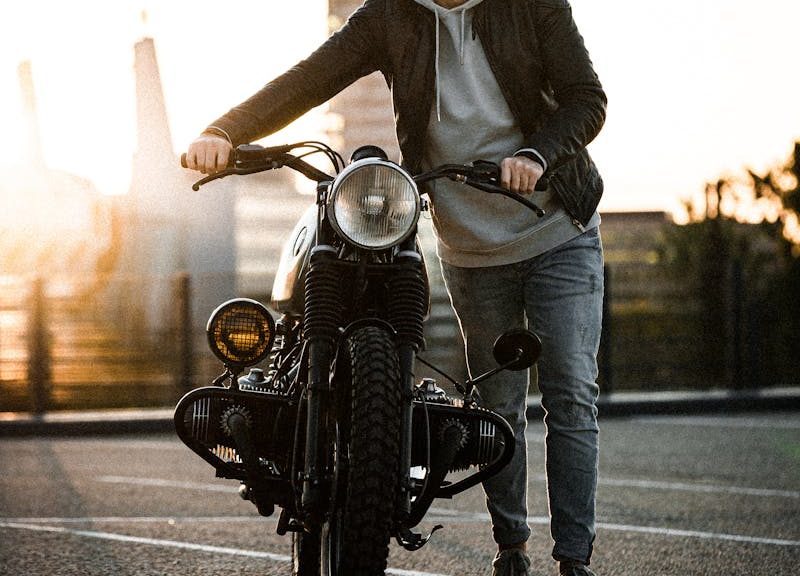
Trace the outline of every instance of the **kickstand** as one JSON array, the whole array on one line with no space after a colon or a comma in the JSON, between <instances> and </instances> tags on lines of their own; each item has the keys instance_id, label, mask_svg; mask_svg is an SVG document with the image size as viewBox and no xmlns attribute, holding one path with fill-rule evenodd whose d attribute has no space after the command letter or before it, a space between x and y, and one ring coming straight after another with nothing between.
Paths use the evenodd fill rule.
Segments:
<instances>
[{"instance_id":1,"label":"kickstand","mask_svg":"<svg viewBox=\"0 0 800 576\"><path fill-rule=\"evenodd\" d=\"M441 525L436 525L426 537L421 534L415 533L407 528L400 529L395 537L399 545L400 545L407 550L412 551L418 550L428 543L428 542L436 531L444 527Z\"/></svg>"}]
</instances>

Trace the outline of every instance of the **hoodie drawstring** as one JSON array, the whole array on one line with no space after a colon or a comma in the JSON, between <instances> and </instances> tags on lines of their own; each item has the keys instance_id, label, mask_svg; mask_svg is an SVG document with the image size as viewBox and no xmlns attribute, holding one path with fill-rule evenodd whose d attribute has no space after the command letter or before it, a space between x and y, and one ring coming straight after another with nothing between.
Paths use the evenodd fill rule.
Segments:
<instances>
[{"instance_id":1,"label":"hoodie drawstring","mask_svg":"<svg viewBox=\"0 0 800 576\"><path fill-rule=\"evenodd\" d=\"M440 74L439 70L440 50L440 20L438 11L434 11L435 17L435 80L436 102L437 121L441 121L440 90Z\"/></svg>"},{"instance_id":2,"label":"hoodie drawstring","mask_svg":"<svg viewBox=\"0 0 800 576\"><path fill-rule=\"evenodd\" d=\"M441 121L440 90L440 71L439 67L440 53L440 19L439 12L434 9L435 19L435 65L436 87L436 105L437 121ZM466 10L460 11L460 28L459 57L460 65L464 66L465 41L465 32Z\"/></svg>"},{"instance_id":3,"label":"hoodie drawstring","mask_svg":"<svg viewBox=\"0 0 800 576\"><path fill-rule=\"evenodd\" d=\"M465 37L465 16L466 10L462 10L460 14L461 18L460 42L459 53L460 63L463 67L464 63Z\"/></svg>"},{"instance_id":4,"label":"hoodie drawstring","mask_svg":"<svg viewBox=\"0 0 800 576\"><path fill-rule=\"evenodd\" d=\"M459 56L459 62L463 66L465 62L466 38L466 11L481 3L484 0L468 0L464 3L456 8L450 9L446 9L437 4L435 0L414 0L419 4L427 8L435 14L435 73L436 111L437 121L441 121L441 92L440 69L440 41L441 13L445 12L449 14L456 10L460 13L460 36L457 41ZM474 27L473 29L473 40L474 38Z\"/></svg>"}]
</instances>

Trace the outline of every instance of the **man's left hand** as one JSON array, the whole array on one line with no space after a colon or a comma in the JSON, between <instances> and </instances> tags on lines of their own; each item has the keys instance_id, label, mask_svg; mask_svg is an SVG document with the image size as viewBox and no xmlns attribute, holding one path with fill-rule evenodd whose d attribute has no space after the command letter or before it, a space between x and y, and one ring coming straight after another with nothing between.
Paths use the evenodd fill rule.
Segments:
<instances>
[{"instance_id":1,"label":"man's left hand","mask_svg":"<svg viewBox=\"0 0 800 576\"><path fill-rule=\"evenodd\" d=\"M525 156L514 156L503 159L500 163L501 175L500 173L501 184L503 187L513 192L525 195L529 195L533 193L537 182L542 177L544 170L541 164Z\"/></svg>"}]
</instances>

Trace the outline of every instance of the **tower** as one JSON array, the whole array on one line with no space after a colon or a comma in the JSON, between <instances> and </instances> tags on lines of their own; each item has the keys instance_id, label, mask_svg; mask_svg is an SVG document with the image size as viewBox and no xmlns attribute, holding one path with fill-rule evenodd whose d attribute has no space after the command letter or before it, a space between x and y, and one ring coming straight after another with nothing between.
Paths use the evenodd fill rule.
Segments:
<instances>
[{"instance_id":1,"label":"tower","mask_svg":"<svg viewBox=\"0 0 800 576\"><path fill-rule=\"evenodd\" d=\"M119 274L124 277L146 283L139 289L146 299L142 309L135 312L146 329L158 329L169 316L174 297L171 279L179 272L188 273L193 280L192 317L196 327L202 325L215 304L234 295L236 260L234 225L235 193L230 185L193 192L190 187L194 176L181 169L173 147L153 38L142 38L134 47L134 65L136 97L137 146L134 154L130 188L125 203L127 225Z\"/></svg>"},{"instance_id":2,"label":"tower","mask_svg":"<svg viewBox=\"0 0 800 576\"><path fill-rule=\"evenodd\" d=\"M23 163L28 166L40 168L44 166L38 117L36 106L36 97L33 83L31 62L26 60L20 63L18 67L18 75L22 100L22 112L25 129L24 136L25 140Z\"/></svg>"}]
</instances>

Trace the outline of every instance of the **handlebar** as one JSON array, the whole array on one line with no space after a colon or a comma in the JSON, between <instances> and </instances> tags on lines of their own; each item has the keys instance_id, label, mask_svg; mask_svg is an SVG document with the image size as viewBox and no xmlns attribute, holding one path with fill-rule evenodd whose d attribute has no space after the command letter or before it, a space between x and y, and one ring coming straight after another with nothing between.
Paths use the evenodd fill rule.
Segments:
<instances>
[{"instance_id":1,"label":"handlebar","mask_svg":"<svg viewBox=\"0 0 800 576\"><path fill-rule=\"evenodd\" d=\"M192 185L193 191L198 191L200 187L212 181L231 175L247 175L283 167L289 167L301 173L310 179L319 183L333 180L334 178L304 161L301 157L290 153L299 148L311 148L311 153L318 152L325 153L331 161L337 173L344 164L341 156L326 145L318 142L301 142L299 143L270 147L251 144L241 145L234 150L227 168L219 172L206 176ZM499 166L491 162L477 161L470 165L447 164L418 175L413 178L417 185L445 177L488 193L503 195L520 203L536 213L540 217L545 216L545 211L524 196L504 188L499 184L500 172ZM545 190L549 185L549 180L545 177L538 181L535 190ZM188 168L185 152L180 159L181 167Z\"/></svg>"},{"instance_id":2,"label":"handlebar","mask_svg":"<svg viewBox=\"0 0 800 576\"><path fill-rule=\"evenodd\" d=\"M471 165L447 164L425 173L418 175L414 179L417 184L422 184L426 182L445 177L455 181L460 182L488 193L503 195L522 204L533 211L540 217L545 216L545 211L537 205L521 194L513 192L499 185L500 169L498 165L491 162L478 160ZM534 189L538 191L546 190L549 186L549 180L541 177Z\"/></svg>"},{"instance_id":3,"label":"handlebar","mask_svg":"<svg viewBox=\"0 0 800 576\"><path fill-rule=\"evenodd\" d=\"M227 169L209 175L194 183L191 188L197 192L200 187L212 181L231 175L247 175L284 167L289 167L301 173L310 179L319 182L330 181L334 178L306 162L301 157L288 153L296 148L309 147L317 151L322 151L329 155L337 171L340 157L324 144L313 142L302 142L293 144L270 147L264 147L252 144L241 145L236 148L230 158ZM180 163L183 168L188 168L186 154L182 153Z\"/></svg>"}]
</instances>

